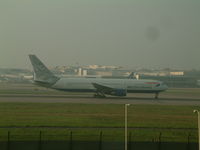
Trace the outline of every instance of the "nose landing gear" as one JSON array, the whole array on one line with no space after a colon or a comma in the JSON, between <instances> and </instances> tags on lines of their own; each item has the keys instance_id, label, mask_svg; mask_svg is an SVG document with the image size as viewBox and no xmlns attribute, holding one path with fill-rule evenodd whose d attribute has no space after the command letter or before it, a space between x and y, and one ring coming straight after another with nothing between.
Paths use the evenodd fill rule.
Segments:
<instances>
[{"instance_id":1,"label":"nose landing gear","mask_svg":"<svg viewBox=\"0 0 200 150\"><path fill-rule=\"evenodd\" d=\"M159 93L155 93L155 99L158 99Z\"/></svg>"}]
</instances>

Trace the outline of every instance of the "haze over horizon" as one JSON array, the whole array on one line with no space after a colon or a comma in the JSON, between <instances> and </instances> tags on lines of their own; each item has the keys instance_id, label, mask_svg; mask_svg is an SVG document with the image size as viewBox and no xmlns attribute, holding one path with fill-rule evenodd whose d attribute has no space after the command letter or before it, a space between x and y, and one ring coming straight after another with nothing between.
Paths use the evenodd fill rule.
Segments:
<instances>
[{"instance_id":1,"label":"haze over horizon","mask_svg":"<svg viewBox=\"0 0 200 150\"><path fill-rule=\"evenodd\" d=\"M154 0L146 1L148 0L100 0L67 0L20 0L16 1L0 0L0 16L1 20L0 29L0 68L32 68L28 59L28 54L36 54L48 67L80 64L81 65L87 65L92 64L121 66L133 68L137 67L146 68L165 68L188 69L200 69L200 0L194 0L190 1L186 0L170 0L166 1Z\"/></svg>"}]
</instances>

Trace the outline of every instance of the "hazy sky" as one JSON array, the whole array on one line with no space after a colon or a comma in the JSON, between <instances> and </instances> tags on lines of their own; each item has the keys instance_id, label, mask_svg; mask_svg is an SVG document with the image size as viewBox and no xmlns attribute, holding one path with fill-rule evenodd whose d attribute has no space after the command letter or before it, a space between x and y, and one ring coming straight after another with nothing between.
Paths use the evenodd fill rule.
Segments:
<instances>
[{"instance_id":1,"label":"hazy sky","mask_svg":"<svg viewBox=\"0 0 200 150\"><path fill-rule=\"evenodd\" d=\"M31 53L36 55L43 60L47 66L68 65L74 65L77 63L85 65L89 64L110 65L125 66L129 67L160 68L168 67L173 68L183 68L187 69L192 68L200 69L200 0L0 0L0 68L10 67L13 68L30 68L30 64L27 55Z\"/></svg>"}]
</instances>

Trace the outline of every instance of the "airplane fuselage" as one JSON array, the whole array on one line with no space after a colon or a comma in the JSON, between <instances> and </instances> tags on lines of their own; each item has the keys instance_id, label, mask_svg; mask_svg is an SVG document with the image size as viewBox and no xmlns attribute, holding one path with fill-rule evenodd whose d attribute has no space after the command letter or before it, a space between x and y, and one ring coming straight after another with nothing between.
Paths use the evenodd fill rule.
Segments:
<instances>
[{"instance_id":1,"label":"airplane fuselage","mask_svg":"<svg viewBox=\"0 0 200 150\"><path fill-rule=\"evenodd\" d=\"M105 97L105 93L106 95L119 96L126 96L128 92L129 93L155 93L155 98L158 98L158 93L166 90L167 86L160 81L154 80L145 80L139 79L141 80L131 79L117 79L95 78L64 78L55 76L35 55L29 55L30 60L34 70L34 79L35 83L41 86L42 86L59 90L75 92L95 92L95 97Z\"/></svg>"},{"instance_id":2,"label":"airplane fuselage","mask_svg":"<svg viewBox=\"0 0 200 150\"><path fill-rule=\"evenodd\" d=\"M155 80L148 80L140 79L142 80L130 79L114 79L96 78L60 78L56 83L51 86L51 88L59 90L75 92L95 92L96 90L92 83L96 83L102 85L118 89L123 89L127 90L128 93L158 93L163 91L167 89L167 87L163 82Z\"/></svg>"}]
</instances>

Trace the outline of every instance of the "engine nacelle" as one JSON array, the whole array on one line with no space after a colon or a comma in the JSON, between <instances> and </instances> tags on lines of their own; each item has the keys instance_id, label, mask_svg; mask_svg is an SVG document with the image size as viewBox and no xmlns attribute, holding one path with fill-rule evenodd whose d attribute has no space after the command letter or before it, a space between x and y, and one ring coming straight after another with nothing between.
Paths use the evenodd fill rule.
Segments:
<instances>
[{"instance_id":1,"label":"engine nacelle","mask_svg":"<svg viewBox=\"0 0 200 150\"><path fill-rule=\"evenodd\" d=\"M114 89L110 94L110 95L117 96L126 96L127 94L127 90L125 89Z\"/></svg>"}]
</instances>

